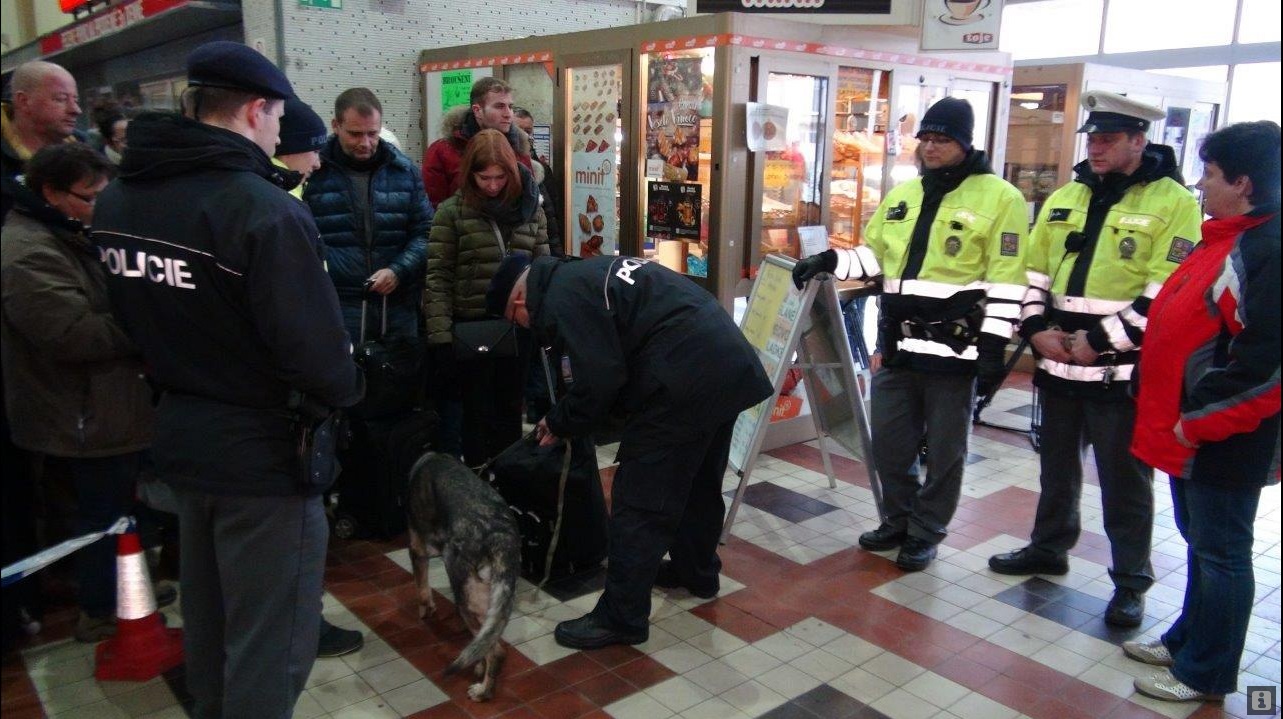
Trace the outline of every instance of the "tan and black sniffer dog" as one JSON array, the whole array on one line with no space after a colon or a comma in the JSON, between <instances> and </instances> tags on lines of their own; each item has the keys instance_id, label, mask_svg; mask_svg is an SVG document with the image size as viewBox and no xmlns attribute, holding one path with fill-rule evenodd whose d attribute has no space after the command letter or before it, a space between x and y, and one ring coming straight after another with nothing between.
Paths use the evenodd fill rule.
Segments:
<instances>
[{"instance_id":1,"label":"tan and black sniffer dog","mask_svg":"<svg viewBox=\"0 0 1283 719\"><path fill-rule=\"evenodd\" d=\"M512 611L520 568L520 534L515 517L502 497L489 485L459 461L445 454L429 453L420 458L411 471L407 500L410 553L418 594L420 618L435 612L433 595L428 583L428 563L430 556L442 556L457 610L474 638L446 670L446 675L474 665L478 681L470 686L467 693L473 701L485 701L493 695L495 679L505 655L500 639Z\"/></svg>"}]
</instances>

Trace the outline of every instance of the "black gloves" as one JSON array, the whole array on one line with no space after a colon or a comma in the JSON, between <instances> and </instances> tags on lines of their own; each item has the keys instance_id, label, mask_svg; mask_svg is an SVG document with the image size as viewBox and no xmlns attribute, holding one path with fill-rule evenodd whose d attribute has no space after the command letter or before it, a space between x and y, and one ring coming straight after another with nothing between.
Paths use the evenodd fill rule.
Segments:
<instances>
[{"instance_id":1,"label":"black gloves","mask_svg":"<svg viewBox=\"0 0 1283 719\"><path fill-rule=\"evenodd\" d=\"M978 356L977 363L977 396L990 397L999 390L1006 375L1005 359L1005 353L1007 341L994 335L982 334L977 343Z\"/></svg>"},{"instance_id":2,"label":"black gloves","mask_svg":"<svg viewBox=\"0 0 1283 719\"><path fill-rule=\"evenodd\" d=\"M802 289L805 283L817 275L824 272L832 273L837 267L838 256L834 250L830 249L804 259L799 260L792 270L792 279L797 289Z\"/></svg>"}]
</instances>

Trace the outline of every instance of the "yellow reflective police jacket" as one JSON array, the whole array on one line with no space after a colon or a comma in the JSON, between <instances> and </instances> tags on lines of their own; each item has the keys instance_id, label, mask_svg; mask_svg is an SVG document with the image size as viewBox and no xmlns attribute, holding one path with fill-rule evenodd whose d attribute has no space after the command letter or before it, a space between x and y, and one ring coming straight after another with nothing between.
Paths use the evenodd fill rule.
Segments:
<instances>
[{"instance_id":1,"label":"yellow reflective police jacket","mask_svg":"<svg viewBox=\"0 0 1283 719\"><path fill-rule=\"evenodd\" d=\"M885 323L954 321L974 310L981 321L974 336L993 335L1004 343L1010 338L1019 315L1026 282L1027 208L1019 190L990 172L984 152L972 151L963 163L969 174L942 198L929 227L925 252L915 277L906 277L915 227L923 213L925 196L923 178L916 178L892 189L885 197L864 231L865 244L838 254L838 265L834 274L839 278L884 276L881 314ZM926 338L906 336L898 340L897 351L909 356L908 366L916 369L971 372L978 354L974 339L962 352Z\"/></svg>"},{"instance_id":2,"label":"yellow reflective police jacket","mask_svg":"<svg viewBox=\"0 0 1283 719\"><path fill-rule=\"evenodd\" d=\"M1074 167L1078 177L1048 197L1031 233L1028 261L1028 286L1022 310L1021 333L1027 337L1054 325L1068 332L1086 329L1089 343L1101 356L1093 366L1087 367L1040 359L1034 383L1076 392L1106 392L1125 397L1127 380L1131 378L1144 334L1149 304L1164 282L1200 239L1201 211L1195 198L1180 182L1173 151L1168 146L1148 144L1141 165L1130 177L1104 180L1094 174L1085 160ZM1094 196L1108 206L1096 232L1089 219Z\"/></svg>"}]
</instances>

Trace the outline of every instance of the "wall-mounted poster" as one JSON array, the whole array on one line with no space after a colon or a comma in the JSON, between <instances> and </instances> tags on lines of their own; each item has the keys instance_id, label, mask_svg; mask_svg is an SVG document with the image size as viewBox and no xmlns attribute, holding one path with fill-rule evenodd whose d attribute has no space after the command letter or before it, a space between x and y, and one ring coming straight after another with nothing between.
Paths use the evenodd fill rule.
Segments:
<instances>
[{"instance_id":1,"label":"wall-mounted poster","mask_svg":"<svg viewBox=\"0 0 1283 719\"><path fill-rule=\"evenodd\" d=\"M648 203L646 219L646 238L663 240L672 239L674 222L673 213L673 183L648 181Z\"/></svg>"},{"instance_id":2,"label":"wall-mounted poster","mask_svg":"<svg viewBox=\"0 0 1283 719\"><path fill-rule=\"evenodd\" d=\"M571 91L571 158L570 177L571 253L583 257L617 254L618 209L617 205L618 165L617 130L622 67L617 65L575 67L568 69Z\"/></svg>"},{"instance_id":3,"label":"wall-mounted poster","mask_svg":"<svg viewBox=\"0 0 1283 719\"><path fill-rule=\"evenodd\" d=\"M749 101L746 105L746 122L747 146L750 151L760 151L764 150L779 151L788 149L787 129L788 125L788 108Z\"/></svg>"},{"instance_id":4,"label":"wall-mounted poster","mask_svg":"<svg viewBox=\"0 0 1283 719\"><path fill-rule=\"evenodd\" d=\"M441 103L442 111L445 112L459 105L466 105L470 103L470 95L473 82L473 74L471 69L446 71L440 74L441 88Z\"/></svg>"},{"instance_id":5,"label":"wall-mounted poster","mask_svg":"<svg viewBox=\"0 0 1283 719\"><path fill-rule=\"evenodd\" d=\"M662 58L654 55L648 65L646 132L647 152L647 167L653 168L656 163L661 163L661 173L654 175L671 182L698 180L699 162L700 119L703 103L711 97L712 89L704 80L701 57L682 57Z\"/></svg>"},{"instance_id":6,"label":"wall-mounted poster","mask_svg":"<svg viewBox=\"0 0 1283 719\"><path fill-rule=\"evenodd\" d=\"M674 220L673 231L674 239L679 239L691 242L698 242L700 236L701 216L701 206L702 185L690 183L678 185L673 195L673 212Z\"/></svg>"}]
</instances>

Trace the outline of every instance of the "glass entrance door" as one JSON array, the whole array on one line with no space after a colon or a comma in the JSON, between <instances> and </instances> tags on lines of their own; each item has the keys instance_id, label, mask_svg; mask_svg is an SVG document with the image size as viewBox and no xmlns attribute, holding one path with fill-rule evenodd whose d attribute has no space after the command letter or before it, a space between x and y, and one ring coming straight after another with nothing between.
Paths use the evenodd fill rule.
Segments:
<instances>
[{"instance_id":1,"label":"glass entrance door","mask_svg":"<svg viewBox=\"0 0 1283 719\"><path fill-rule=\"evenodd\" d=\"M755 153L755 173L760 189L760 213L757 219L759 241L759 256L775 252L795 257L802 255L797 227L824 224L825 174L829 160L830 81L827 67L810 72L780 65L773 65L760 74L757 101L788 108L786 127L763 129L768 149Z\"/></svg>"}]
</instances>

